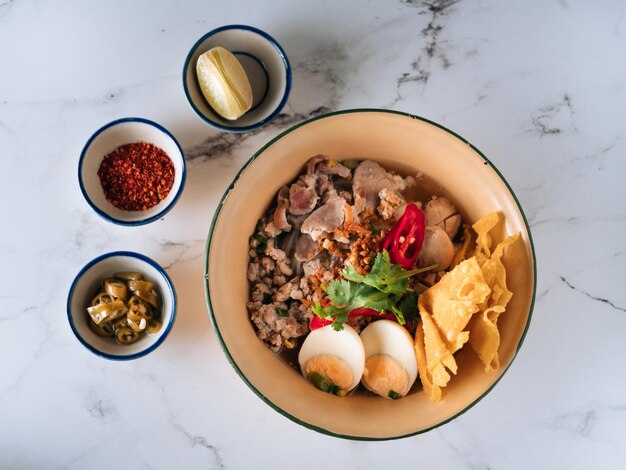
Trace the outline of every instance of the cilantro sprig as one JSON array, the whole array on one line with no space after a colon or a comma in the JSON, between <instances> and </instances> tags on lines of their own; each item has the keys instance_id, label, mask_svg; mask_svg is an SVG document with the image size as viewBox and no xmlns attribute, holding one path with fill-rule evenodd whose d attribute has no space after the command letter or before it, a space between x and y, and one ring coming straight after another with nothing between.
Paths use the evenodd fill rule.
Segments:
<instances>
[{"instance_id":1,"label":"cilantro sprig","mask_svg":"<svg viewBox=\"0 0 626 470\"><path fill-rule=\"evenodd\" d=\"M332 327L338 331L343 329L343 323L347 322L349 314L352 310L363 307L382 312L392 312L401 325L410 320L417 314L417 293L408 289L409 277L436 268L437 264L416 270L406 270L397 264L391 263L387 250L377 253L371 272L365 275L358 274L352 265L347 264L341 273L343 279L331 281L324 289L332 305L322 306L320 302L316 303L312 309L314 313L321 318L333 320Z\"/></svg>"}]
</instances>

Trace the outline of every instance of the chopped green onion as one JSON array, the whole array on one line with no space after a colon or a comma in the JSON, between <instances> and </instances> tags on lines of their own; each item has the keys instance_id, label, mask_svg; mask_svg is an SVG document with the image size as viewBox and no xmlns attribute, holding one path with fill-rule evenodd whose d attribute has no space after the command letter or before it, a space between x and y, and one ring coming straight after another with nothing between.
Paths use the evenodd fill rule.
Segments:
<instances>
[{"instance_id":1,"label":"chopped green onion","mask_svg":"<svg viewBox=\"0 0 626 470\"><path fill-rule=\"evenodd\" d=\"M267 237L261 233L255 233L255 234L251 236L251 240L256 240L257 242L256 252L260 255L264 254L267 247Z\"/></svg>"},{"instance_id":2,"label":"chopped green onion","mask_svg":"<svg viewBox=\"0 0 626 470\"><path fill-rule=\"evenodd\" d=\"M388 394L388 397L394 400L395 400L401 397L400 396L397 392L393 391L395 390L390 390Z\"/></svg>"},{"instance_id":3,"label":"chopped green onion","mask_svg":"<svg viewBox=\"0 0 626 470\"><path fill-rule=\"evenodd\" d=\"M289 314L287 309L279 308L280 307L275 307L275 312L278 316L283 317L287 317Z\"/></svg>"},{"instance_id":4,"label":"chopped green onion","mask_svg":"<svg viewBox=\"0 0 626 470\"><path fill-rule=\"evenodd\" d=\"M333 384L326 378L317 372L312 372L308 377L311 382L320 390L324 392L331 393L335 393L335 390L339 388Z\"/></svg>"}]
</instances>

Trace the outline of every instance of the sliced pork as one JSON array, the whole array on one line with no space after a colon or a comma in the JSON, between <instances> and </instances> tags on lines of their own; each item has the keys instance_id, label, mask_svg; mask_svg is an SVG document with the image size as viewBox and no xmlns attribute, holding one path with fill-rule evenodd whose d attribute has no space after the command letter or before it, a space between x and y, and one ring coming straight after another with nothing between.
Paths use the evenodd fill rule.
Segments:
<instances>
[{"instance_id":1,"label":"sliced pork","mask_svg":"<svg viewBox=\"0 0 626 470\"><path fill-rule=\"evenodd\" d=\"M310 213L315 207L319 198L319 197L314 188L303 186L296 184L292 184L289 190L289 213L293 215L304 215Z\"/></svg>"},{"instance_id":2,"label":"sliced pork","mask_svg":"<svg viewBox=\"0 0 626 470\"><path fill-rule=\"evenodd\" d=\"M379 195L384 189L388 192L399 192L405 190L409 182L398 175L394 175L388 172L376 162L369 160L365 160L359 164L355 170L353 180L354 207L357 215L367 209L374 210L379 205L380 201Z\"/></svg>"},{"instance_id":3,"label":"sliced pork","mask_svg":"<svg viewBox=\"0 0 626 470\"><path fill-rule=\"evenodd\" d=\"M314 241L310 235L305 233L301 235L296 244L295 258L299 261L307 261L311 259L317 255L321 250L320 244L316 241Z\"/></svg>"},{"instance_id":4,"label":"sliced pork","mask_svg":"<svg viewBox=\"0 0 626 470\"><path fill-rule=\"evenodd\" d=\"M346 201L342 198L337 198L328 202L313 212L309 216L304 222L301 228L301 232L310 235L313 240L317 241L323 234L331 232L342 225L344 221Z\"/></svg>"},{"instance_id":5,"label":"sliced pork","mask_svg":"<svg viewBox=\"0 0 626 470\"><path fill-rule=\"evenodd\" d=\"M273 223L275 227L283 231L290 231L292 227L287 220L287 209L289 205L289 198L288 200L289 191L286 186L281 188L278 194L277 199L277 206L274 213L273 219Z\"/></svg>"}]
</instances>

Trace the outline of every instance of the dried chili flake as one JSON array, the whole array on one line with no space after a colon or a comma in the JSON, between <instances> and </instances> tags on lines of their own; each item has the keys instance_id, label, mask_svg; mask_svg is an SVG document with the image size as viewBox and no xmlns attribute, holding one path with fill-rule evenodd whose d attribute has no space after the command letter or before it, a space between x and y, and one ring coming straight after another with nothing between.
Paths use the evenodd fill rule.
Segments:
<instances>
[{"instance_id":1,"label":"dried chili flake","mask_svg":"<svg viewBox=\"0 0 626 470\"><path fill-rule=\"evenodd\" d=\"M173 185L175 174L174 166L171 160L163 150L149 143L140 142L119 146L112 152L105 156L98 170L98 174L106 199L119 209L130 211L140 211L152 208L168 195Z\"/></svg>"}]
</instances>

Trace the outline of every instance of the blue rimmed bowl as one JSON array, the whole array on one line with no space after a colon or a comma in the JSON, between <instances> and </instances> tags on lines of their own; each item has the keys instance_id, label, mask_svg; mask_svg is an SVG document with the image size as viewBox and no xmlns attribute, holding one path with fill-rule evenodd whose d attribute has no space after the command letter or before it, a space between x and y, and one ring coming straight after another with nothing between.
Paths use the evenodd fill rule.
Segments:
<instances>
[{"instance_id":1,"label":"blue rimmed bowl","mask_svg":"<svg viewBox=\"0 0 626 470\"><path fill-rule=\"evenodd\" d=\"M78 167L78 178L81 191L87 202L95 212L108 221L119 225L130 226L144 225L159 219L172 209L182 193L186 177L186 169L184 153L176 138L166 129L158 123L146 119L135 117L127 117L110 122L99 129L89 138L82 151ZM164 151L172 161L175 171L174 183L168 195L154 207L141 211L127 211L119 209L106 199L98 174L98 170L104 157L121 145L140 142L144 142L155 145Z\"/></svg>"},{"instance_id":2,"label":"blue rimmed bowl","mask_svg":"<svg viewBox=\"0 0 626 470\"><path fill-rule=\"evenodd\" d=\"M254 27L243 25L229 25L212 30L197 41L188 54L183 67L183 84L185 93L191 106L201 119L216 129L228 132L244 132L254 130L270 122L280 113L287 101L290 92L292 79L291 69L287 56L281 46L268 34ZM204 97L199 86L196 73L196 62L201 55L216 46L221 46L232 52L241 63L251 83L253 94L253 104L251 109L237 120L231 121L223 118L212 109Z\"/></svg>"},{"instance_id":3,"label":"blue rimmed bowl","mask_svg":"<svg viewBox=\"0 0 626 470\"><path fill-rule=\"evenodd\" d=\"M175 319L177 306L175 289L170 279L162 267L150 258L138 253L127 251L118 251L101 255L85 265L76 276L70 288L67 301L67 314L70 327L80 343L93 353L101 357L112 360L130 360L139 358L148 354L161 345L171 331ZM99 290L101 284L104 279L112 277L116 272L137 272L142 274L146 280L153 282L158 288L160 296L162 329L157 333L152 335L145 335L136 342L129 345L120 345L112 338L98 336L89 326L86 309Z\"/></svg>"}]
</instances>

